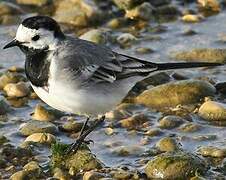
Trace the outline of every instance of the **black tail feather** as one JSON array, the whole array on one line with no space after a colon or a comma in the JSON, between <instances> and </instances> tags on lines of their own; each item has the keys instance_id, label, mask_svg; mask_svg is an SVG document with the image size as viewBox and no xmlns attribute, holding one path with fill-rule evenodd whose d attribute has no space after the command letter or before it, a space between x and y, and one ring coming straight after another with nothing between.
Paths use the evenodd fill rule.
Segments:
<instances>
[{"instance_id":1,"label":"black tail feather","mask_svg":"<svg viewBox=\"0 0 226 180\"><path fill-rule=\"evenodd\" d=\"M156 63L157 69L158 70L163 70L178 69L192 68L203 67L219 66L224 65L220 63L216 63L202 62L180 62L178 63Z\"/></svg>"}]
</instances>

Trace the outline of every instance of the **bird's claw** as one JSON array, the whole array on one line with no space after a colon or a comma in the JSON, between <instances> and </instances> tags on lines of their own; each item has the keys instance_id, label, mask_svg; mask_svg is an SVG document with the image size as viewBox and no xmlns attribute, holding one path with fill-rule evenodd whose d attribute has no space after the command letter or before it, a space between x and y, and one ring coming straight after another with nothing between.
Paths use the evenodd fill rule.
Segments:
<instances>
[{"instance_id":1,"label":"bird's claw","mask_svg":"<svg viewBox=\"0 0 226 180\"><path fill-rule=\"evenodd\" d=\"M105 117L104 116L94 122L94 124L87 129L87 125L89 120L89 119L88 117L84 124L82 128L79 136L75 143L73 143L70 147L66 149L65 154L76 153L80 147L82 143L88 144L88 145L92 143L94 143L94 141L92 140L85 140L86 137L97 127L104 121ZM87 130L85 131L86 128Z\"/></svg>"}]
</instances>

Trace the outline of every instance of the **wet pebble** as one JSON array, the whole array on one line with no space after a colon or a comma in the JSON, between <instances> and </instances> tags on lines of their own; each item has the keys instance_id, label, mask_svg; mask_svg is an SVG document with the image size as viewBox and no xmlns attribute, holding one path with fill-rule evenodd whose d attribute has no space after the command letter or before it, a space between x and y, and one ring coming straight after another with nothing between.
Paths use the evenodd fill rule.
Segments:
<instances>
[{"instance_id":1,"label":"wet pebble","mask_svg":"<svg viewBox=\"0 0 226 180\"><path fill-rule=\"evenodd\" d=\"M83 180L99 180L105 177L106 177L106 175L102 173L97 172L93 170L91 171L85 172L83 176Z\"/></svg>"},{"instance_id":2,"label":"wet pebble","mask_svg":"<svg viewBox=\"0 0 226 180\"><path fill-rule=\"evenodd\" d=\"M1 76L0 77L0 89L3 89L7 84L12 83L16 83L22 80L25 80L24 76L21 75L17 73L7 72L5 73Z\"/></svg>"},{"instance_id":3,"label":"wet pebble","mask_svg":"<svg viewBox=\"0 0 226 180\"><path fill-rule=\"evenodd\" d=\"M153 9L154 9L150 3L146 2L145 2L140 5L132 9L126 11L126 15L124 15L128 18L132 19L136 19L149 20L152 16Z\"/></svg>"},{"instance_id":4,"label":"wet pebble","mask_svg":"<svg viewBox=\"0 0 226 180\"><path fill-rule=\"evenodd\" d=\"M56 119L56 117L53 112L54 111L52 111L44 106L40 104L37 104L34 110L34 114L33 112L32 117L34 120L47 121L52 121Z\"/></svg>"},{"instance_id":5,"label":"wet pebble","mask_svg":"<svg viewBox=\"0 0 226 180\"><path fill-rule=\"evenodd\" d=\"M164 179L188 179L189 177L193 177L196 173L197 171L201 172L205 172L206 170L205 164L203 160L192 154L185 152L177 152L175 153L165 153L157 156L152 160L150 160L145 168L145 172L150 179L159 179L157 178Z\"/></svg>"},{"instance_id":6,"label":"wet pebble","mask_svg":"<svg viewBox=\"0 0 226 180\"><path fill-rule=\"evenodd\" d=\"M61 128L62 128L63 131L69 132L73 132L75 133L80 131L83 125L83 123L75 121L77 120L73 118L72 118L70 119L69 119L63 124Z\"/></svg>"},{"instance_id":7,"label":"wet pebble","mask_svg":"<svg viewBox=\"0 0 226 180\"><path fill-rule=\"evenodd\" d=\"M120 45L125 46L130 46L137 41L137 38L133 35L129 33L124 33L122 34L117 37L117 41Z\"/></svg>"},{"instance_id":8,"label":"wet pebble","mask_svg":"<svg viewBox=\"0 0 226 180\"><path fill-rule=\"evenodd\" d=\"M54 134L58 132L58 128L53 124L49 122L39 121L35 120L31 120L21 125L19 130L22 135L27 136L31 135L35 133L49 133Z\"/></svg>"},{"instance_id":9,"label":"wet pebble","mask_svg":"<svg viewBox=\"0 0 226 180\"><path fill-rule=\"evenodd\" d=\"M135 52L136 50L136 53L141 54L147 54L152 53L155 51L150 48L146 47L138 47L140 48L136 48Z\"/></svg>"},{"instance_id":10,"label":"wet pebble","mask_svg":"<svg viewBox=\"0 0 226 180\"><path fill-rule=\"evenodd\" d=\"M129 118L121 120L119 122L122 127L130 129L135 129L141 126L145 123L152 120L151 119L149 116L148 116L144 114L138 114L136 115L135 115Z\"/></svg>"},{"instance_id":11,"label":"wet pebble","mask_svg":"<svg viewBox=\"0 0 226 180\"><path fill-rule=\"evenodd\" d=\"M225 158L226 156L226 149L221 149L217 147L214 147L211 146L207 147L202 147L198 149L198 153L202 155L203 156L207 156L217 158Z\"/></svg>"},{"instance_id":12,"label":"wet pebble","mask_svg":"<svg viewBox=\"0 0 226 180\"><path fill-rule=\"evenodd\" d=\"M24 97L29 95L30 91L30 90L27 83L23 82L20 82L16 83L11 83L7 84L4 88L5 93L6 91L7 96L12 97Z\"/></svg>"},{"instance_id":13,"label":"wet pebble","mask_svg":"<svg viewBox=\"0 0 226 180\"><path fill-rule=\"evenodd\" d=\"M91 29L93 30L90 30L79 37L81 39L93 42L97 44L106 44L107 42L108 37L107 36L107 32L103 31L105 30L95 29Z\"/></svg>"},{"instance_id":14,"label":"wet pebble","mask_svg":"<svg viewBox=\"0 0 226 180\"><path fill-rule=\"evenodd\" d=\"M188 133L191 132L189 133L199 131L201 127L200 126L200 125L193 123L186 123L182 125L179 129L181 132L184 132Z\"/></svg>"},{"instance_id":15,"label":"wet pebble","mask_svg":"<svg viewBox=\"0 0 226 180\"><path fill-rule=\"evenodd\" d=\"M120 146L113 149L112 148L112 153L118 156L126 157L127 156L137 156L142 154L143 152L144 154L145 149L142 147L138 145L129 145L127 146Z\"/></svg>"},{"instance_id":16,"label":"wet pebble","mask_svg":"<svg viewBox=\"0 0 226 180\"><path fill-rule=\"evenodd\" d=\"M194 61L198 62L197 61L213 62L224 63L226 58L226 50L224 49L218 49L202 48L198 48L190 51L173 52L170 56L174 59L182 61L186 61L190 62Z\"/></svg>"},{"instance_id":17,"label":"wet pebble","mask_svg":"<svg viewBox=\"0 0 226 180\"><path fill-rule=\"evenodd\" d=\"M12 109L6 99L2 96L0 96L0 115L4 115L11 111Z\"/></svg>"},{"instance_id":18,"label":"wet pebble","mask_svg":"<svg viewBox=\"0 0 226 180\"><path fill-rule=\"evenodd\" d=\"M34 174L36 174L38 177L40 175L42 170L38 163L39 162L33 161L32 161L28 163L23 167L23 170L31 172Z\"/></svg>"},{"instance_id":19,"label":"wet pebble","mask_svg":"<svg viewBox=\"0 0 226 180\"><path fill-rule=\"evenodd\" d=\"M205 81L197 80L184 80L182 81L176 82L172 82L154 87L150 89L145 91L134 99L134 103L142 104L147 106L158 110L162 110L166 109L170 107L175 107L178 105L187 105L196 103L200 102L200 100L207 96L212 96L215 94L216 90L214 86L213 86L209 83Z\"/></svg>"},{"instance_id":20,"label":"wet pebble","mask_svg":"<svg viewBox=\"0 0 226 180\"><path fill-rule=\"evenodd\" d=\"M169 137L165 137L161 139L156 143L156 146L160 151L165 152L171 152L175 151L179 149L178 144L175 139Z\"/></svg>"},{"instance_id":21,"label":"wet pebble","mask_svg":"<svg viewBox=\"0 0 226 180\"><path fill-rule=\"evenodd\" d=\"M195 23L199 22L203 20L203 16L200 15L188 14L186 15L185 15L182 17L182 21L189 23Z\"/></svg>"},{"instance_id":22,"label":"wet pebble","mask_svg":"<svg viewBox=\"0 0 226 180\"><path fill-rule=\"evenodd\" d=\"M148 136L152 137L157 136L159 136L163 134L163 133L160 129L156 129L155 128L151 129L145 132L145 135Z\"/></svg>"},{"instance_id":23,"label":"wet pebble","mask_svg":"<svg viewBox=\"0 0 226 180\"><path fill-rule=\"evenodd\" d=\"M212 121L226 121L226 104L221 103L213 101L205 101L207 102L203 103L199 109L198 113L200 117L201 117L205 120Z\"/></svg>"},{"instance_id":24,"label":"wet pebble","mask_svg":"<svg viewBox=\"0 0 226 180\"><path fill-rule=\"evenodd\" d=\"M49 133L33 133L33 134L28 136L25 140L25 142L35 142L43 144L49 144L49 145L56 142L56 137L53 135Z\"/></svg>"},{"instance_id":25,"label":"wet pebble","mask_svg":"<svg viewBox=\"0 0 226 180\"><path fill-rule=\"evenodd\" d=\"M70 175L69 175L67 171L66 173L66 171L59 168L54 168L53 173L54 175L53 176L54 178L62 180L66 180L70 179Z\"/></svg>"},{"instance_id":26,"label":"wet pebble","mask_svg":"<svg viewBox=\"0 0 226 180\"><path fill-rule=\"evenodd\" d=\"M88 26L94 23L96 24L97 22L102 20L105 14L101 11L95 3L96 2L90 1L81 1L65 0L61 0L63 1L58 1L56 4L56 9L54 17L58 22L72 25L76 26L80 26L85 27L83 26Z\"/></svg>"},{"instance_id":27,"label":"wet pebble","mask_svg":"<svg viewBox=\"0 0 226 180\"><path fill-rule=\"evenodd\" d=\"M17 3L23 5L35 6L39 6L40 7L51 3L53 1L51 0L16 0Z\"/></svg>"},{"instance_id":28,"label":"wet pebble","mask_svg":"<svg viewBox=\"0 0 226 180\"><path fill-rule=\"evenodd\" d=\"M182 118L178 116L171 115L167 115L169 116L166 116L159 120L159 127L163 129L172 129L178 127L186 121Z\"/></svg>"},{"instance_id":29,"label":"wet pebble","mask_svg":"<svg viewBox=\"0 0 226 180\"><path fill-rule=\"evenodd\" d=\"M197 1L200 9L205 11L220 12L221 9L220 4L218 0L199 0Z\"/></svg>"}]
</instances>

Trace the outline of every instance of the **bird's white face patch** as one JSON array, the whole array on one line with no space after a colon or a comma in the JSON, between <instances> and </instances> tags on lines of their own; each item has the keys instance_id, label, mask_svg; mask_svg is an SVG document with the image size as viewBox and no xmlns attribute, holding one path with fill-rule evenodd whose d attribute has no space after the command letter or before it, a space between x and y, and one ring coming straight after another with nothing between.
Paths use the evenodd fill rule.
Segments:
<instances>
[{"instance_id":1,"label":"bird's white face patch","mask_svg":"<svg viewBox=\"0 0 226 180\"><path fill-rule=\"evenodd\" d=\"M58 41L57 38L54 37L54 33L53 31L49 31L42 28L38 29L39 30L33 29L31 29L26 27L21 24L18 28L17 31L15 39L22 43L23 43L23 45L29 48L38 49L44 49L48 47L50 51L51 50L54 50ZM39 39L35 41L31 39L36 36L38 35L40 37Z\"/></svg>"}]
</instances>

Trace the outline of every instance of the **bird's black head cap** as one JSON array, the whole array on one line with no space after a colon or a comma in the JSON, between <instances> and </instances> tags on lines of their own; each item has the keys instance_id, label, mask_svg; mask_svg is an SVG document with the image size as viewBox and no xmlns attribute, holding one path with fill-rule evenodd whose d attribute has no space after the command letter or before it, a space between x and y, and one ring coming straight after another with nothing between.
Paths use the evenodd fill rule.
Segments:
<instances>
[{"instance_id":1,"label":"bird's black head cap","mask_svg":"<svg viewBox=\"0 0 226 180\"><path fill-rule=\"evenodd\" d=\"M37 30L41 28L54 32L54 36L57 38L63 38L65 37L58 24L55 20L47 16L35 16L25 19L22 23L22 25L26 27L31 29L35 29Z\"/></svg>"}]
</instances>

